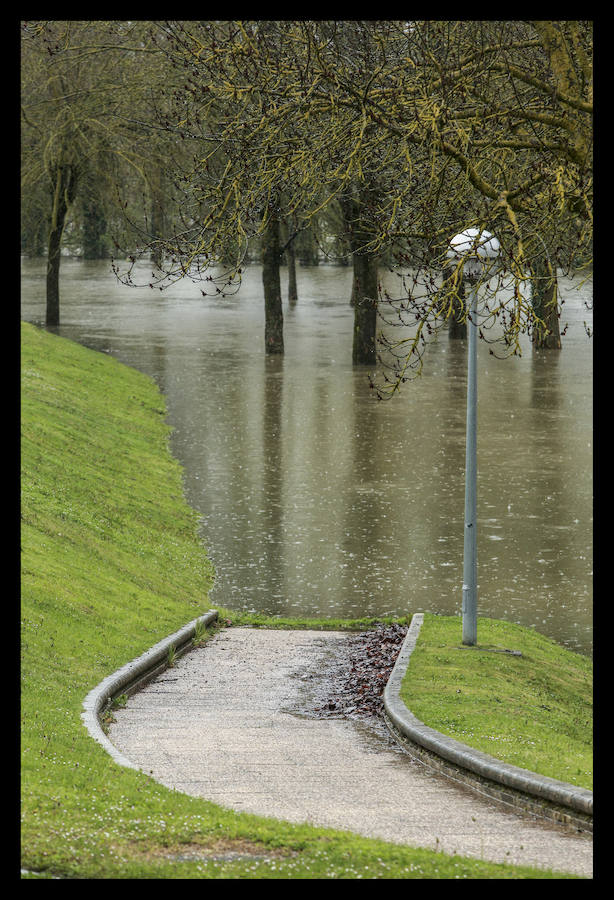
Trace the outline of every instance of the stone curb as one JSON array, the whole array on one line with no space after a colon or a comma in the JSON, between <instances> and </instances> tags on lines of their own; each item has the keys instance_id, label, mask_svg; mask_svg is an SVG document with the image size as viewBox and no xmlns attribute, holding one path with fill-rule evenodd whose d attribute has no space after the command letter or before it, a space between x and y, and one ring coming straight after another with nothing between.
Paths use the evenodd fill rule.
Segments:
<instances>
[{"instance_id":1,"label":"stone curb","mask_svg":"<svg viewBox=\"0 0 614 900\"><path fill-rule=\"evenodd\" d=\"M198 617L171 635L156 644L143 654L125 665L97 685L86 697L83 702L82 721L92 737L101 744L117 763L126 767L138 770L140 768L118 751L105 734L101 726L100 715L111 700L122 693L132 694L167 667L169 650L173 646L177 656L189 649L198 625L207 626L217 618L218 610L210 610L204 616Z\"/></svg>"},{"instance_id":2,"label":"stone curb","mask_svg":"<svg viewBox=\"0 0 614 900\"><path fill-rule=\"evenodd\" d=\"M592 831L593 792L504 763L438 732L418 720L400 698L401 684L425 617L420 613L414 615L409 629L383 695L386 722L393 735L403 743L408 742L410 751L415 751L423 761L442 760L444 770L453 777L460 772L460 781L467 781L497 799L536 811L535 805L523 803L522 798L535 798L538 802L537 809L556 821L571 823ZM140 768L120 752L106 736L101 725L100 716L112 699L122 693L133 694L168 667L168 651L173 646L177 657L189 649L197 626L207 626L218 618L218 610L210 610L155 645L143 654L100 682L84 699L81 718L90 734L118 764L136 770ZM521 798L520 804L514 794Z\"/></svg>"},{"instance_id":3,"label":"stone curb","mask_svg":"<svg viewBox=\"0 0 614 900\"><path fill-rule=\"evenodd\" d=\"M424 749L464 772L472 773L480 779L481 786L492 783L563 810L572 810L571 821L577 813L584 827L592 827L593 807L593 792L507 764L440 733L418 720L410 711L400 697L401 684L404 677L424 619L424 613L413 614L411 624L384 692L383 699L389 728L393 733L398 732L412 744ZM500 791L494 790L494 796L502 799ZM554 816L563 821L565 816Z\"/></svg>"}]
</instances>

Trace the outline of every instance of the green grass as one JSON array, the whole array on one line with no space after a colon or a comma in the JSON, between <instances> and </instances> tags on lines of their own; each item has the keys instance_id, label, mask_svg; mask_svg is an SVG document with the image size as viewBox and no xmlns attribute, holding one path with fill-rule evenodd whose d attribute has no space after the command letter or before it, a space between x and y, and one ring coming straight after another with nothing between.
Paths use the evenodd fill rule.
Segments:
<instances>
[{"instance_id":1,"label":"green grass","mask_svg":"<svg viewBox=\"0 0 614 900\"><path fill-rule=\"evenodd\" d=\"M419 720L441 732L507 763L578 786L593 790L592 719L592 663L589 658L566 649L531 629L488 618L478 619L478 644L476 648L461 648L462 626L460 618L425 614L423 625L402 684L401 698ZM521 652L521 657L495 652L485 652L479 648L513 649Z\"/></svg>"},{"instance_id":2,"label":"green grass","mask_svg":"<svg viewBox=\"0 0 614 900\"><path fill-rule=\"evenodd\" d=\"M350 619L344 618L306 618L279 616L274 616L249 612L231 611L220 609L220 617L223 619L227 618L233 625L247 625L251 627L273 629L298 629L356 631L365 630L378 625L396 623L404 625L408 625L411 620L411 615L399 618L398 616L360 617Z\"/></svg>"},{"instance_id":3,"label":"green grass","mask_svg":"<svg viewBox=\"0 0 614 900\"><path fill-rule=\"evenodd\" d=\"M164 399L150 379L108 357L24 324L22 330L22 464L21 729L22 867L32 873L25 878L502 878L561 878L559 874L466 859L369 840L347 833L290 824L224 810L209 802L166 789L141 772L119 766L89 734L81 722L82 700L103 678L209 608L208 594L214 573L197 533L197 514L185 503L181 468L169 452ZM173 855L233 850L249 854L241 860L173 859ZM223 615L244 622L244 617L224 611ZM259 625L273 624L263 617L255 617Z\"/></svg>"}]
</instances>

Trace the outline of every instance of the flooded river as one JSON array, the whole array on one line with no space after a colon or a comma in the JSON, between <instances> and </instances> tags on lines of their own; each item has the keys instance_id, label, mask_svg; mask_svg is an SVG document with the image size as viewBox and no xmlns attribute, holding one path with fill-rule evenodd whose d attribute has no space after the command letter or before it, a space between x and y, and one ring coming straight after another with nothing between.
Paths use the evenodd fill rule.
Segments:
<instances>
[{"instance_id":1,"label":"flooded river","mask_svg":"<svg viewBox=\"0 0 614 900\"><path fill-rule=\"evenodd\" d=\"M298 304L284 307L285 356L265 357L261 266L249 266L239 293L226 298L203 298L197 285L185 281L163 292L118 284L107 261L62 260L60 334L114 357L152 376L167 397L172 451L185 467L186 497L202 516L201 533L218 573L212 604L279 615L357 617L425 611L460 615L462 591L466 370L466 341L450 341L445 330L430 345L423 374L390 402L377 402L369 389L366 369L350 365L353 317L350 306L351 270L337 266L298 268ZM591 323L592 283L562 279L564 350L537 352L525 344L522 356L499 360L479 341L478 488L478 614L529 625L576 651L592 654L592 343L582 323ZM22 260L22 318L40 325L45 321L45 262Z\"/></svg>"}]
</instances>

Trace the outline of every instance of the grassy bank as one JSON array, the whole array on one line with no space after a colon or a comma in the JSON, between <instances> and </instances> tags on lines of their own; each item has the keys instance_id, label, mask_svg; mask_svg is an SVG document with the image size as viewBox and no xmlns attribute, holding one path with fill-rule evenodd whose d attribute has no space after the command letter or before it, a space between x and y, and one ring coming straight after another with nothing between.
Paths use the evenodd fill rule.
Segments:
<instances>
[{"instance_id":1,"label":"grassy bank","mask_svg":"<svg viewBox=\"0 0 614 900\"><path fill-rule=\"evenodd\" d=\"M578 786L593 790L592 723L593 719L592 686L593 667L590 658L569 651L531 629L487 618L478 620L478 644L476 648L462 648L462 627L459 617L426 615L402 685L401 697L417 718L440 732L507 763ZM497 652L505 649L520 651L521 656Z\"/></svg>"},{"instance_id":2,"label":"grassy bank","mask_svg":"<svg viewBox=\"0 0 614 900\"><path fill-rule=\"evenodd\" d=\"M213 571L197 534L197 517L184 501L181 468L169 453L164 401L151 380L108 357L23 324L22 333L22 595L21 599L22 865L34 877L113 878L561 878L538 870L493 864L387 844L331 830L288 824L223 810L213 804L166 789L141 772L120 767L86 731L80 719L84 697L102 679L207 609Z\"/></svg>"}]
</instances>

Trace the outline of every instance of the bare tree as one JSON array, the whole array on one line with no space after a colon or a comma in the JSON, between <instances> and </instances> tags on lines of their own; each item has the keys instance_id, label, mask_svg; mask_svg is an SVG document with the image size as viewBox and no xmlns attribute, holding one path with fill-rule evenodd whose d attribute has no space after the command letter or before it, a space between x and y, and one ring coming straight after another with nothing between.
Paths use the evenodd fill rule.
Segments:
<instances>
[{"instance_id":1,"label":"bare tree","mask_svg":"<svg viewBox=\"0 0 614 900\"><path fill-rule=\"evenodd\" d=\"M295 216L305 227L333 201L349 201L357 188L379 187L361 207L359 241L352 250L366 258L384 253L409 270L399 297L379 296L377 303L384 322L379 344L385 383L377 388L381 397L393 394L403 382L420 371L428 334L459 315L461 266L441 280L450 236L471 226L492 231L501 240L504 271L510 288L506 295L490 293L481 334L498 321L508 353L520 353L520 334L527 332L535 338L552 330L549 315L557 315L555 294L550 288L547 303L533 304L531 286L550 283L558 268L568 269L589 250L592 233L592 30L590 22L350 21L208 22L154 22L169 62L184 72L184 87L166 98L175 135L195 147L193 167L181 174L186 216L181 238L169 244L168 279L192 272L220 292L238 278L250 237L262 235L271 203L279 204L279 216ZM391 322L414 323L413 333L392 334ZM233 251L233 262L220 272L219 261Z\"/></svg>"},{"instance_id":2,"label":"bare tree","mask_svg":"<svg viewBox=\"0 0 614 900\"><path fill-rule=\"evenodd\" d=\"M37 198L43 186L48 197L47 278L47 325L54 326L60 323L60 261L64 230L79 191L86 186L90 197L95 185L99 194L94 198L101 208L114 206L116 212L125 212L129 204L122 194L128 171L137 174L143 185L159 184L161 160L158 146L143 125L143 114L148 108L152 87L159 76L152 59L159 52L146 44L146 33L140 23L89 21L22 22L22 195L24 208L28 208L30 198ZM145 227L146 241L157 238L157 227L154 221L153 229ZM161 190L151 188L159 208Z\"/></svg>"}]
</instances>

